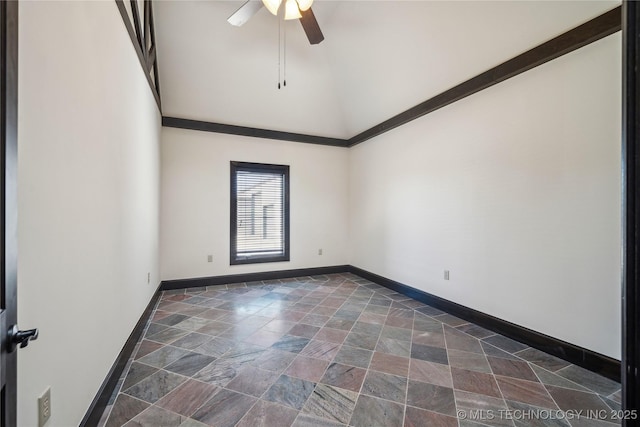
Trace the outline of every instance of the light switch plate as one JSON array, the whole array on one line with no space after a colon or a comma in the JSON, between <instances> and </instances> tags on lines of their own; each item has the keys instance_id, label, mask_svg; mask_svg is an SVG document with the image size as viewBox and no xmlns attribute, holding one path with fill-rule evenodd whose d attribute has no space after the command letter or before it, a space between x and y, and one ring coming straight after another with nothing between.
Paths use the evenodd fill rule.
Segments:
<instances>
[{"instance_id":1,"label":"light switch plate","mask_svg":"<svg viewBox=\"0 0 640 427\"><path fill-rule=\"evenodd\" d=\"M51 414L51 390L49 387L38 399L38 426L41 427L45 425L50 418Z\"/></svg>"}]
</instances>

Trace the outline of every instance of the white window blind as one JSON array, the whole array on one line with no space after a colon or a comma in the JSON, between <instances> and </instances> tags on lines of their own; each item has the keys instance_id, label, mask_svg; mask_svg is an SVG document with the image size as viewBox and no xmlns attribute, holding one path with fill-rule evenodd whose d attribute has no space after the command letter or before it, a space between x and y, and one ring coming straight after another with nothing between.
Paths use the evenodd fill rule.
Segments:
<instances>
[{"instance_id":1,"label":"white window blind","mask_svg":"<svg viewBox=\"0 0 640 427\"><path fill-rule=\"evenodd\" d=\"M232 245L232 263L273 261L278 260L288 259L288 167L284 166L238 163L232 163L232 203L235 203L235 212L232 211L232 238L236 238Z\"/></svg>"}]
</instances>

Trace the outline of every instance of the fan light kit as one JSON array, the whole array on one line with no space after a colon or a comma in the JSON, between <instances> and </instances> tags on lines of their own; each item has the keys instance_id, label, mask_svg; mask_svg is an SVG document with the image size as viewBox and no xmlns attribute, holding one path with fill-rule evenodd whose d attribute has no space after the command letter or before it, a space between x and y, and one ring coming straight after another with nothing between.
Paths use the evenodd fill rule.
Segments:
<instances>
[{"instance_id":1,"label":"fan light kit","mask_svg":"<svg viewBox=\"0 0 640 427\"><path fill-rule=\"evenodd\" d=\"M284 52L284 60L283 85L286 86L286 26L281 25L283 20L293 20L298 19L302 26L310 44L314 45L318 44L324 40L324 36L319 26L311 7L314 0L246 0L246 2L229 17L227 21L234 26L242 26L252 18L263 6L267 8L269 12L278 18L278 81L277 88L281 88L280 78L281 76L281 56ZM281 9L284 2L284 10Z\"/></svg>"},{"instance_id":2,"label":"fan light kit","mask_svg":"<svg viewBox=\"0 0 640 427\"><path fill-rule=\"evenodd\" d=\"M286 0L285 5L285 15L284 19L287 20L300 19L302 16L300 12L306 12L311 6L314 0ZM273 15L277 16L280 7L283 2L282 0L261 0L265 6Z\"/></svg>"},{"instance_id":3,"label":"fan light kit","mask_svg":"<svg viewBox=\"0 0 640 427\"><path fill-rule=\"evenodd\" d=\"M302 26L310 44L315 45L323 41L324 37L311 7L314 0L246 0L246 2L229 17L227 21L234 26L241 26L248 22L259 10L265 7L275 16L279 16L278 13L284 2L284 13L280 15L284 15L284 20L291 20L298 19Z\"/></svg>"}]
</instances>

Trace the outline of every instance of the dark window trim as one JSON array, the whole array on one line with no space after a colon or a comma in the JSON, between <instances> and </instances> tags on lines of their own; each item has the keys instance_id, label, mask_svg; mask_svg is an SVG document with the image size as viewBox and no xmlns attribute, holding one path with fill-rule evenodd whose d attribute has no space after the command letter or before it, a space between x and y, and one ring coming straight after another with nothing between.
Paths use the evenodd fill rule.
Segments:
<instances>
[{"instance_id":1,"label":"dark window trim","mask_svg":"<svg viewBox=\"0 0 640 427\"><path fill-rule=\"evenodd\" d=\"M290 196L289 165L279 165L231 161L230 166L230 265L236 265L251 264L273 262L283 262L290 261ZM256 172L276 172L283 173L284 177L284 254L277 256L254 257L237 259L237 192L236 173L241 170Z\"/></svg>"}]
</instances>

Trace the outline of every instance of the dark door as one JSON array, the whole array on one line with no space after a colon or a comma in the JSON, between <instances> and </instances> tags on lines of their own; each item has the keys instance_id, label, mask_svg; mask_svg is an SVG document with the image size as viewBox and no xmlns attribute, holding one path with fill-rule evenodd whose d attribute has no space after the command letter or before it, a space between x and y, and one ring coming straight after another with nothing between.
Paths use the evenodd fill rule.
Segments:
<instances>
[{"instance_id":1,"label":"dark door","mask_svg":"<svg viewBox=\"0 0 640 427\"><path fill-rule=\"evenodd\" d=\"M0 138L0 333L1 340L0 359L0 383L1 427L16 426L16 351L12 348L11 339L8 333L9 329L15 325L17 320L16 307L17 255L17 89L18 55L18 1L1 1L0 6Z\"/></svg>"},{"instance_id":2,"label":"dark door","mask_svg":"<svg viewBox=\"0 0 640 427\"><path fill-rule=\"evenodd\" d=\"M17 141L18 63L18 1L4 1L0 1L0 427L16 427L16 409L17 405L16 390L17 359L16 349L27 345L30 339L37 339L37 330L18 331L17 320Z\"/></svg>"},{"instance_id":3,"label":"dark door","mask_svg":"<svg viewBox=\"0 0 640 427\"><path fill-rule=\"evenodd\" d=\"M640 244L640 94L640 3L633 1L624 1L622 21L623 37L623 178L624 190L623 194L624 206L623 262L624 266L623 277L623 311L622 388L622 409L630 411L640 411ZM623 425L628 426L640 425L639 419L623 419Z\"/></svg>"}]
</instances>

